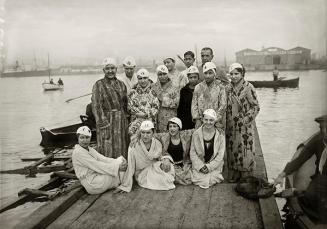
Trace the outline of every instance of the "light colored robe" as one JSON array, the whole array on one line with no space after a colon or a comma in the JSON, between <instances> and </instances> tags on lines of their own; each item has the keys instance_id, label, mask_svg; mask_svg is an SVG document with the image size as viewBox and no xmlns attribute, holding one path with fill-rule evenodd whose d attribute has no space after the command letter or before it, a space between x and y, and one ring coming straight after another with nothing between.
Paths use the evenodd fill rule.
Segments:
<instances>
[{"instance_id":1,"label":"light colored robe","mask_svg":"<svg viewBox=\"0 0 327 229\"><path fill-rule=\"evenodd\" d=\"M134 175L136 180L140 187L155 190L169 190L175 188L174 181L174 169L175 168L171 167L170 171L166 173L160 168L161 162L160 160L162 155L162 145L158 139L152 138L152 142L149 152L146 148L142 140L138 140L134 147L129 147L128 154L128 167L124 176L122 183L118 188L124 191L129 192L131 191L133 183L133 177Z\"/></svg>"},{"instance_id":2,"label":"light colored robe","mask_svg":"<svg viewBox=\"0 0 327 229\"><path fill-rule=\"evenodd\" d=\"M172 82L173 86L179 90L185 86L188 82L188 78L187 75L181 74L181 72L180 72L176 69L175 69L168 73L168 75L169 77Z\"/></svg>"},{"instance_id":3,"label":"light colored robe","mask_svg":"<svg viewBox=\"0 0 327 229\"><path fill-rule=\"evenodd\" d=\"M127 90L127 95L129 94L132 89L138 82L138 80L136 74L133 74L132 78L131 79L127 77L125 73L117 75L117 79L121 80L125 85Z\"/></svg>"},{"instance_id":4,"label":"light colored robe","mask_svg":"<svg viewBox=\"0 0 327 229\"><path fill-rule=\"evenodd\" d=\"M119 172L119 166L121 162L119 159L115 159L106 157L97 152L96 150L90 147L86 151L86 149L77 144L72 154L72 161L74 170L77 177L80 181L83 186L89 194L99 194L104 192L109 189L117 187L120 183L120 176L123 177L123 172Z\"/></svg>"},{"instance_id":5,"label":"light colored robe","mask_svg":"<svg viewBox=\"0 0 327 229\"><path fill-rule=\"evenodd\" d=\"M224 161L225 143L225 136L216 130L214 141L214 151L212 156L209 162L205 163L204 158L205 153L202 126L193 133L191 147L190 152L190 156L192 163L192 182L196 185L200 186L202 188L208 188L211 186L224 180L222 173ZM209 171L208 175L199 171L205 165L206 165Z\"/></svg>"}]
</instances>

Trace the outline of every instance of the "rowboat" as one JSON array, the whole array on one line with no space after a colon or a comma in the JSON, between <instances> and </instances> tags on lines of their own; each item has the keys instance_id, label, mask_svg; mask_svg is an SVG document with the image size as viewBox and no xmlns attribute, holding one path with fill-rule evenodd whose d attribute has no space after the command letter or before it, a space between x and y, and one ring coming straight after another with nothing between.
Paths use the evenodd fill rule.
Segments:
<instances>
[{"instance_id":1,"label":"rowboat","mask_svg":"<svg viewBox=\"0 0 327 229\"><path fill-rule=\"evenodd\" d=\"M67 126L52 129L48 129L44 127L40 127L40 131L42 138L40 145L46 148L49 147L60 147L69 145L77 143L77 139L76 134L77 129L82 126L89 126L92 132L92 136L91 141L95 141L96 139L96 130L93 123L89 120L87 116L81 115L80 117L82 121L83 122Z\"/></svg>"},{"instance_id":2,"label":"rowboat","mask_svg":"<svg viewBox=\"0 0 327 229\"><path fill-rule=\"evenodd\" d=\"M295 196L287 198L286 208L288 208L287 212L286 223L293 226L294 225L298 228L304 229L327 228L327 225L321 225L323 224L318 225L310 218L305 213L301 206L299 199ZM287 189L291 188L295 188L299 190L306 190L311 180L311 175L315 174L315 166L316 168L315 162L316 158L317 157L313 156L308 160L295 172L286 178L286 185L285 185ZM316 144L317 140L319 137L319 133L317 133L312 136L305 142L303 144L309 146L307 147L301 147L302 143L293 156L295 158L304 150L308 150L310 144Z\"/></svg>"},{"instance_id":3,"label":"rowboat","mask_svg":"<svg viewBox=\"0 0 327 229\"><path fill-rule=\"evenodd\" d=\"M42 83L42 86L45 91L61 90L64 89L64 85L57 84L53 83L49 83L46 82Z\"/></svg>"},{"instance_id":4,"label":"rowboat","mask_svg":"<svg viewBox=\"0 0 327 229\"><path fill-rule=\"evenodd\" d=\"M275 81L247 81L250 82L254 87L259 88L263 88L261 87L268 88L286 87L295 88L297 88L299 85L299 77L297 77L297 78L285 80L286 79L282 79Z\"/></svg>"}]
</instances>

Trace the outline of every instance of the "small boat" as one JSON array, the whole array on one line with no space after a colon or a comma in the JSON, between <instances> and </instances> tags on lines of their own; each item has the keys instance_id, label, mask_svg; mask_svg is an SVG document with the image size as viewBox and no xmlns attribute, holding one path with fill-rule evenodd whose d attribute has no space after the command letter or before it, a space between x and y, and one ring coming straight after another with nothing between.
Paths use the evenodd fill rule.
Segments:
<instances>
[{"instance_id":1,"label":"small boat","mask_svg":"<svg viewBox=\"0 0 327 229\"><path fill-rule=\"evenodd\" d=\"M261 87L268 88L286 87L295 88L297 88L299 85L299 77L292 79L282 79L275 81L247 81L250 82L254 87L259 88L263 88Z\"/></svg>"},{"instance_id":2,"label":"small boat","mask_svg":"<svg viewBox=\"0 0 327 229\"><path fill-rule=\"evenodd\" d=\"M89 120L87 116L83 115L79 116L83 122L63 127L55 128L50 130L43 127L40 128L40 131L42 138L40 145L46 148L51 147L60 147L69 145L77 143L77 139L76 134L77 129L82 126L89 126L92 132L92 136L91 141L96 141L96 132L95 125Z\"/></svg>"},{"instance_id":3,"label":"small boat","mask_svg":"<svg viewBox=\"0 0 327 229\"><path fill-rule=\"evenodd\" d=\"M306 229L323 228L327 228L327 224L326 227L320 227L324 225L318 225L310 218L306 215L301 206L299 199L296 197L288 197L287 200L286 207L288 208L286 216L286 224L294 225L295 224L297 228ZM290 175L286 179L286 189L295 188L299 190L305 190L308 186L311 180L311 176L315 173L316 164L315 166L316 157L313 156L303 164L297 171ZM305 142L299 146L297 150L293 156L293 159L297 157L303 150L306 150L310 147L300 147L304 145L316 144L317 140L319 137L319 132L312 136Z\"/></svg>"},{"instance_id":4,"label":"small boat","mask_svg":"<svg viewBox=\"0 0 327 229\"><path fill-rule=\"evenodd\" d=\"M42 87L44 90L45 91L49 91L60 90L64 89L64 85L62 84L55 84L51 78L50 80L51 72L50 66L49 53L48 56L48 74L49 82L44 82L42 83Z\"/></svg>"},{"instance_id":5,"label":"small boat","mask_svg":"<svg viewBox=\"0 0 327 229\"><path fill-rule=\"evenodd\" d=\"M41 84L43 85L42 86L45 91L55 90L59 90L64 89L64 85L57 84L53 83L49 83L45 82Z\"/></svg>"}]
</instances>

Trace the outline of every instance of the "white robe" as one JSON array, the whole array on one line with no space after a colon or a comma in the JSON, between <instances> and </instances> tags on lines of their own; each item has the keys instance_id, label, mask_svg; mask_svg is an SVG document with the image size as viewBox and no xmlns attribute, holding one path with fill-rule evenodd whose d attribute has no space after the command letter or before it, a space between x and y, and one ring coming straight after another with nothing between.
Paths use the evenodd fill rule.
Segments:
<instances>
[{"instance_id":1,"label":"white robe","mask_svg":"<svg viewBox=\"0 0 327 229\"><path fill-rule=\"evenodd\" d=\"M192 163L192 182L196 185L200 186L202 188L208 188L211 186L224 180L222 173L224 161L223 156L224 158L225 146L225 136L216 130L214 141L214 151L212 156L209 162L205 163L204 158L205 151L204 150L204 144L203 137L202 126L193 133L191 147L190 152L190 156ZM207 175L199 171L205 164L210 172Z\"/></svg>"},{"instance_id":2,"label":"white robe","mask_svg":"<svg viewBox=\"0 0 327 229\"><path fill-rule=\"evenodd\" d=\"M128 152L128 167L124 176L122 183L118 188L124 191L129 192L131 191L133 183L133 175L135 175L136 180L139 185L144 188L155 190L169 190L175 188L174 181L174 175L175 173L173 165L168 173L164 172L160 167L161 164L162 146L159 140L152 138L152 142L149 152L146 148L143 142L139 140L134 147L129 147Z\"/></svg>"},{"instance_id":3,"label":"white robe","mask_svg":"<svg viewBox=\"0 0 327 229\"><path fill-rule=\"evenodd\" d=\"M90 147L86 151L86 149L77 144L73 152L72 157L72 161L76 176L80 181L83 186L89 194L99 194L104 192L109 189L117 187L120 183L120 177L123 177L124 172L119 172L119 166L122 160L105 157L96 151L96 150Z\"/></svg>"}]
</instances>

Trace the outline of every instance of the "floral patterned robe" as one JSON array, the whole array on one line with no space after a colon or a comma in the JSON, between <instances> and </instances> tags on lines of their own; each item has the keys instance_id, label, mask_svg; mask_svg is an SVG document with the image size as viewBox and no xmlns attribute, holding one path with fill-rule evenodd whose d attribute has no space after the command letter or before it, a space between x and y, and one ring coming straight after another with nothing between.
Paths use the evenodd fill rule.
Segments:
<instances>
[{"instance_id":1,"label":"floral patterned robe","mask_svg":"<svg viewBox=\"0 0 327 229\"><path fill-rule=\"evenodd\" d=\"M250 172L254 170L255 166L254 153L255 155L254 130L254 120L260 110L254 86L243 79L236 85L232 84L228 96L227 117L226 140L226 144L228 167L229 169L244 172Z\"/></svg>"},{"instance_id":2,"label":"floral patterned robe","mask_svg":"<svg viewBox=\"0 0 327 229\"><path fill-rule=\"evenodd\" d=\"M192 117L194 121L198 119L202 120L203 113L205 110L210 108L215 110L217 114L218 118L216 125L217 128L224 130L225 128L226 107L227 105L225 88L222 83L218 80L214 80L208 87L207 82L203 81L197 85L194 90L192 101L191 109Z\"/></svg>"},{"instance_id":3,"label":"floral patterned robe","mask_svg":"<svg viewBox=\"0 0 327 229\"><path fill-rule=\"evenodd\" d=\"M177 115L177 110L179 103L180 96L178 88L174 87L172 83L173 82L169 80L165 85L161 86L161 84L159 80L154 84L152 86L153 90L155 91L160 102L160 106L158 114L157 132L166 132L167 130L167 125L170 118L178 116Z\"/></svg>"},{"instance_id":4,"label":"floral patterned robe","mask_svg":"<svg viewBox=\"0 0 327 229\"><path fill-rule=\"evenodd\" d=\"M128 110L131 115L131 122L129 126L129 134L132 135L136 133L136 132L139 128L142 121L146 120L150 120L154 122L155 123L159 108L159 101L157 97L150 84L147 87L143 88L138 84L137 84L134 90L133 88L128 96L128 107L127 105ZM137 118L135 114L139 112L141 112L146 113L147 117L143 118Z\"/></svg>"}]
</instances>

